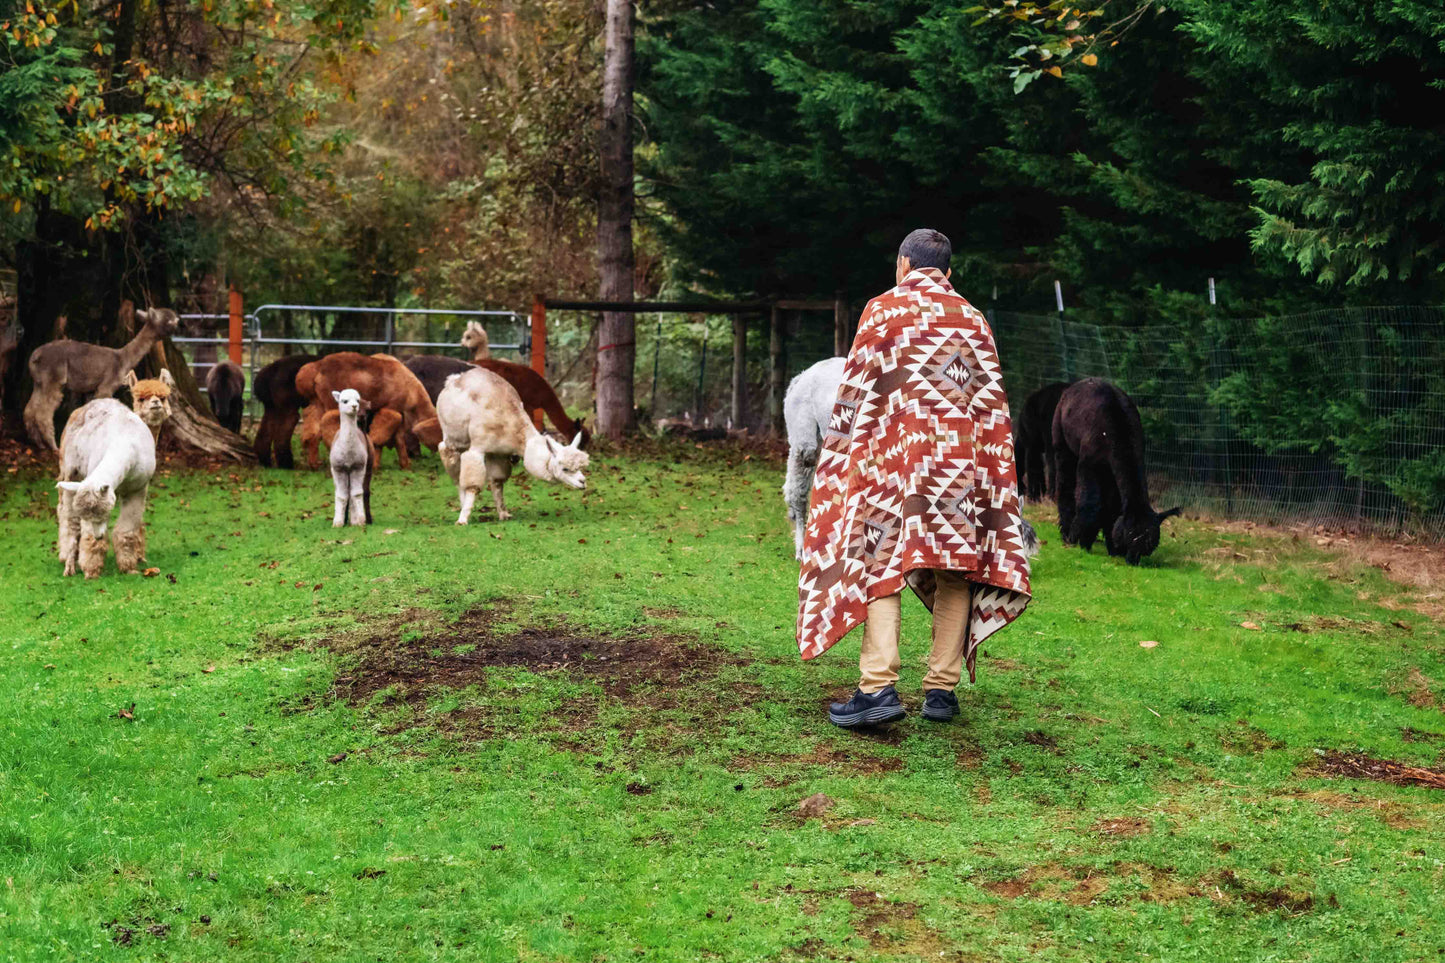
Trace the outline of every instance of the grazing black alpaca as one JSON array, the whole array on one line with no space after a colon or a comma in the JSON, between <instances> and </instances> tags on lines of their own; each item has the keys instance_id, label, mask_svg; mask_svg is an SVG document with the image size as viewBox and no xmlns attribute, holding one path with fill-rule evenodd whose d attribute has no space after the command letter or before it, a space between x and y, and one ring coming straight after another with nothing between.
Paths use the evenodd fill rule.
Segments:
<instances>
[{"instance_id":1,"label":"grazing black alpaca","mask_svg":"<svg viewBox=\"0 0 1445 963\"><path fill-rule=\"evenodd\" d=\"M295 380L299 369L318 357L310 354L298 354L284 357L267 365L257 373L252 387L253 397L263 404L263 416L253 446L260 464L267 467L271 466L273 451L277 467L291 469L293 465L291 439L307 401L297 390Z\"/></svg>"},{"instance_id":2,"label":"grazing black alpaca","mask_svg":"<svg viewBox=\"0 0 1445 963\"><path fill-rule=\"evenodd\" d=\"M1027 398L1015 423L1015 460L1020 490L1030 502L1038 501L1046 495L1052 497L1057 495L1052 436L1052 427L1054 414L1060 398L1069 383L1055 382L1037 390Z\"/></svg>"},{"instance_id":3,"label":"grazing black alpaca","mask_svg":"<svg viewBox=\"0 0 1445 963\"><path fill-rule=\"evenodd\" d=\"M1135 404L1120 388L1101 379L1087 379L1069 386L1061 395L1054 415L1052 430L1061 537L1066 544L1076 544L1089 551L1102 530L1109 555L1123 555L1132 566L1158 548L1161 521L1180 513L1179 507L1157 514L1150 505L1144 468L1142 424Z\"/></svg>"}]
</instances>

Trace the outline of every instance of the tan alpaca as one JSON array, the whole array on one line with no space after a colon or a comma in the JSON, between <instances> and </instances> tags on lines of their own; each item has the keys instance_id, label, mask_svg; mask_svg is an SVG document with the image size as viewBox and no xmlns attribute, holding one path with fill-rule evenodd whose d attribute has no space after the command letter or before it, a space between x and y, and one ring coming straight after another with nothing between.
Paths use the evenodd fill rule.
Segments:
<instances>
[{"instance_id":1,"label":"tan alpaca","mask_svg":"<svg viewBox=\"0 0 1445 963\"><path fill-rule=\"evenodd\" d=\"M460 339L461 346L470 352L472 361L483 361L491 358L488 335L482 325L476 321L469 321Z\"/></svg>"},{"instance_id":2,"label":"tan alpaca","mask_svg":"<svg viewBox=\"0 0 1445 963\"><path fill-rule=\"evenodd\" d=\"M118 349L69 340L52 341L40 346L30 355L28 366L35 387L24 409L24 423L31 442L46 450L55 450L54 414L63 399L66 390L79 395L91 395L97 399L111 397L126 376L161 338L174 334L180 328L176 312L166 308L134 311L134 317L143 323L141 329L129 343Z\"/></svg>"},{"instance_id":3,"label":"tan alpaca","mask_svg":"<svg viewBox=\"0 0 1445 963\"><path fill-rule=\"evenodd\" d=\"M477 491L486 483L492 490L499 521L512 517L504 505L503 487L519 457L526 472L542 480L559 482L575 489L585 488L584 470L589 464L589 455L577 447L580 436L565 446L535 428L515 388L498 375L481 367L449 377L436 405L443 438L438 450L449 474L458 487L461 509L457 524L467 525ZM417 426L419 433L429 427L423 422Z\"/></svg>"},{"instance_id":4,"label":"tan alpaca","mask_svg":"<svg viewBox=\"0 0 1445 963\"><path fill-rule=\"evenodd\" d=\"M58 518L58 554L67 577L76 573L77 564L87 579L101 575L106 552L105 534L112 510L120 503L113 537L118 569L123 573L136 573L145 555L144 515L148 486L155 469L155 432L170 414L169 395L172 383L169 372L163 371L160 380L132 381L134 411L113 398L97 399L76 410L69 419L61 437Z\"/></svg>"}]
</instances>

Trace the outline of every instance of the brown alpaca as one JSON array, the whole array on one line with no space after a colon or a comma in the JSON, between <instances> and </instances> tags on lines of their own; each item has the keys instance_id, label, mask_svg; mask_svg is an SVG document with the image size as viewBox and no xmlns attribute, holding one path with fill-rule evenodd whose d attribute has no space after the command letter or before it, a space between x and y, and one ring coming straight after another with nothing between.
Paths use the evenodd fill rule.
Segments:
<instances>
[{"instance_id":1,"label":"brown alpaca","mask_svg":"<svg viewBox=\"0 0 1445 963\"><path fill-rule=\"evenodd\" d=\"M122 384L124 376L133 369L160 339L178 331L179 321L175 312L166 308L134 311L134 317L142 323L141 329L129 343L118 349L68 340L51 341L35 349L28 362L34 388L24 410L24 423L31 441L44 450L56 450L54 416L67 390L78 395L91 395L97 399L110 397Z\"/></svg>"},{"instance_id":2,"label":"brown alpaca","mask_svg":"<svg viewBox=\"0 0 1445 963\"><path fill-rule=\"evenodd\" d=\"M326 356L303 366L296 375L296 390L309 403L302 421L302 440L308 466L313 469L320 468L319 447L321 439L321 421L326 411L337 408L331 392L353 387L372 410L389 408L402 414L402 433L410 432L416 423L436 417L436 411L421 382L399 361L389 356L367 356L352 352L342 352ZM399 466L408 468L410 461L405 444L397 444Z\"/></svg>"},{"instance_id":3,"label":"brown alpaca","mask_svg":"<svg viewBox=\"0 0 1445 963\"><path fill-rule=\"evenodd\" d=\"M271 467L273 450L277 467L287 469L293 468L291 439L307 401L296 391L296 376L300 368L316 359L315 355L299 354L284 357L263 367L256 375L252 387L253 397L262 403L264 413L253 444L260 465Z\"/></svg>"}]
</instances>

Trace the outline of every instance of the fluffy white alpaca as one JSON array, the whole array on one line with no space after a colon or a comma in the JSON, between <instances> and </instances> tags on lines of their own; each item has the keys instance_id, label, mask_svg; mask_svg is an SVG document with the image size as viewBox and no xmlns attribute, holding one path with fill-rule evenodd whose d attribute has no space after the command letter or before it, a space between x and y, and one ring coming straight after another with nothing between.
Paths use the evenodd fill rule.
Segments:
<instances>
[{"instance_id":1,"label":"fluffy white alpaca","mask_svg":"<svg viewBox=\"0 0 1445 963\"><path fill-rule=\"evenodd\" d=\"M789 448L787 471L782 491L789 519L793 523L795 538L795 554L800 557L809 504L809 497L821 445L843 376L846 358L834 357L816 363L792 379L784 396L783 409Z\"/></svg>"},{"instance_id":2,"label":"fluffy white alpaca","mask_svg":"<svg viewBox=\"0 0 1445 963\"><path fill-rule=\"evenodd\" d=\"M490 485L500 521L511 517L504 504L503 487L519 457L526 472L537 478L561 483L576 489L585 489L584 469L589 465L589 455L578 448L580 434L567 446L536 430L515 388L500 376L484 368L477 368L448 377L436 404L443 440L438 450L451 478L457 483L462 508L456 524L467 525L477 492L486 484Z\"/></svg>"},{"instance_id":3,"label":"fluffy white alpaca","mask_svg":"<svg viewBox=\"0 0 1445 963\"><path fill-rule=\"evenodd\" d=\"M374 450L368 437L359 427L358 417L363 405L359 392L348 387L340 391L333 391L332 395L338 406L339 426L330 444L329 461L334 483L335 499L334 527L344 527L350 516L350 525L363 527L370 521L369 504L369 489L374 460Z\"/></svg>"},{"instance_id":4,"label":"fluffy white alpaca","mask_svg":"<svg viewBox=\"0 0 1445 963\"><path fill-rule=\"evenodd\" d=\"M148 486L155 469L155 442L153 433L170 414L168 396L171 380L165 371L159 381L132 382L136 412L114 399L96 399L76 410L66 423L60 446L58 558L64 563L64 576L75 575L77 564L87 579L98 577L103 570L106 551L105 535L112 510L120 505L113 538L119 572L136 573L145 555L144 515Z\"/></svg>"},{"instance_id":5,"label":"fluffy white alpaca","mask_svg":"<svg viewBox=\"0 0 1445 963\"><path fill-rule=\"evenodd\" d=\"M818 362L801 373L791 381L784 397L784 415L789 447L787 470L782 491L788 515L794 526L796 556L800 557L809 508L809 498L820 449L844 374L845 358L835 357ZM1030 523L1024 519L1022 533L1026 555L1031 556L1038 554L1038 539Z\"/></svg>"}]
</instances>

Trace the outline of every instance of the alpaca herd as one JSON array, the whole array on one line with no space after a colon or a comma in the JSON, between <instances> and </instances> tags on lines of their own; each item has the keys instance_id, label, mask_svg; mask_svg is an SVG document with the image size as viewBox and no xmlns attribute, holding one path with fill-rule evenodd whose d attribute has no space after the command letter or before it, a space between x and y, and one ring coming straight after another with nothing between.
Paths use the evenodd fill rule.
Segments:
<instances>
[{"instance_id":1,"label":"alpaca herd","mask_svg":"<svg viewBox=\"0 0 1445 963\"><path fill-rule=\"evenodd\" d=\"M320 468L319 447L326 443L334 489L334 526L371 523L371 482L382 448L393 447L403 470L423 444L436 450L459 495L458 525L468 524L478 492L490 488L498 520L509 520L503 489L518 461L532 477L584 490L589 433L581 420L569 417L550 384L531 368L491 357L487 332L471 321L459 339L471 361L439 356L396 357L348 352L286 356L258 371L251 389L264 410L253 445L262 466L293 467L292 436L299 423L307 467ZM69 417L59 445L59 554L66 574L100 575L110 514L119 505L113 539L119 571L136 572L145 554L144 513L147 488L155 469L156 433L170 415L171 375L139 382L132 371L157 342L178 330L178 316L167 308L134 311L141 328L127 345L113 349L62 338L34 350L28 364L35 387L24 413L26 430L38 447L55 450L53 417L66 392L93 396ZM1181 510L1155 512L1150 501L1143 461L1143 433L1137 407L1121 389L1098 378L1072 383L1052 382L1027 397L1015 424L1014 443L1020 493L1033 500L1056 498L1062 541L1088 551L1102 534L1108 553L1135 564L1158 548L1161 523ZM783 398L789 457L782 492L797 552L808 520L812 479L843 375L844 358L829 358L794 377ZM244 372L226 360L211 367L206 390L219 424L240 431ZM1024 522L1026 553L1038 553L1037 534ZM109 398L123 384L130 387L132 408ZM543 414L569 443L540 432Z\"/></svg>"}]
</instances>

